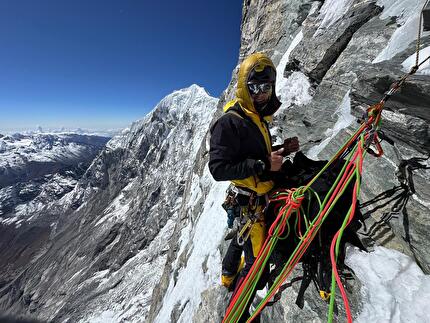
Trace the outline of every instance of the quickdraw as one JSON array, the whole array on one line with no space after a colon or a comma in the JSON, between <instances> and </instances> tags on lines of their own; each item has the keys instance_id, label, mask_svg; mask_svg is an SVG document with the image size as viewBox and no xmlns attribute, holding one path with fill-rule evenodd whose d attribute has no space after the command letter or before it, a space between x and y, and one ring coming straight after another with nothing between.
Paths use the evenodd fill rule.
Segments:
<instances>
[{"instance_id":1,"label":"quickdraw","mask_svg":"<svg viewBox=\"0 0 430 323\"><path fill-rule=\"evenodd\" d=\"M259 198L257 198L256 194L252 193L250 196L248 206L245 208L241 208L241 218L246 219L245 223L237 235L237 241L240 246L244 245L244 243L248 240L251 233L252 226L257 222L264 212L264 209L259 211Z\"/></svg>"},{"instance_id":2,"label":"quickdraw","mask_svg":"<svg viewBox=\"0 0 430 323\"><path fill-rule=\"evenodd\" d=\"M261 196L257 196L255 192L250 192L235 186L231 184L226 191L227 195L226 200L234 201L235 205L239 205L237 199L239 194L247 197L248 201L247 206L240 206L239 223L239 230L237 233L237 242L241 247L247 241L251 233L251 229L254 223L256 223L261 217L264 212L264 208L260 203ZM223 208L226 203L224 201Z\"/></svg>"}]
</instances>

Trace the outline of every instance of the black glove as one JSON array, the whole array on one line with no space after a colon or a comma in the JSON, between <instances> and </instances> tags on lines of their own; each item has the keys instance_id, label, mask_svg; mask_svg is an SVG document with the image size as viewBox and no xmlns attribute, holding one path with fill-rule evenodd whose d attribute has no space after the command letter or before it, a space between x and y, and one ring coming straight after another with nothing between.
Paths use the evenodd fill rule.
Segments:
<instances>
[{"instance_id":1,"label":"black glove","mask_svg":"<svg viewBox=\"0 0 430 323\"><path fill-rule=\"evenodd\" d=\"M266 168L266 164L265 162L261 160L257 160L254 165L254 169L255 173L259 176L263 174L265 172Z\"/></svg>"},{"instance_id":2,"label":"black glove","mask_svg":"<svg viewBox=\"0 0 430 323\"><path fill-rule=\"evenodd\" d=\"M300 149L299 142L297 137L291 137L293 138L289 138L285 139L283 144L284 150L284 154L288 155L289 154L295 152L296 152Z\"/></svg>"}]
</instances>

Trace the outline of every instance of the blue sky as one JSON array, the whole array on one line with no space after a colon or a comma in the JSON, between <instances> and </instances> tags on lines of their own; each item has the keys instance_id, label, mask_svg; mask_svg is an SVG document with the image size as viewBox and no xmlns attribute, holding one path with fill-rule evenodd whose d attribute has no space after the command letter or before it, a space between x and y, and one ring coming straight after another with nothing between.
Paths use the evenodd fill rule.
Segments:
<instances>
[{"instance_id":1,"label":"blue sky","mask_svg":"<svg viewBox=\"0 0 430 323\"><path fill-rule=\"evenodd\" d=\"M0 0L0 131L34 129L38 125L48 128L73 127L100 129L125 126L131 122L143 117L161 98L175 90L186 87L194 83L201 85L213 96L218 97L228 84L237 61L240 43L241 0L191 1L105 0L37 0Z\"/></svg>"}]
</instances>

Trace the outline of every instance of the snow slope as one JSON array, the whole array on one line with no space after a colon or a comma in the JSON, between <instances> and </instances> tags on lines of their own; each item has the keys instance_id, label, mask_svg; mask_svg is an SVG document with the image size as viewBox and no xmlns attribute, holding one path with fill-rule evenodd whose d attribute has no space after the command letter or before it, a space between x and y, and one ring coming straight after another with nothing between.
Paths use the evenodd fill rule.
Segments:
<instances>
[{"instance_id":1,"label":"snow slope","mask_svg":"<svg viewBox=\"0 0 430 323\"><path fill-rule=\"evenodd\" d=\"M352 268L362 285L361 293L362 299L362 308L356 320L357 323L374 322L400 323L403 322L430 322L430 314L429 310L430 304L430 276L423 273L413 259L397 251L381 247L376 247L374 251L367 253L351 248L348 253L346 264Z\"/></svg>"}]
</instances>

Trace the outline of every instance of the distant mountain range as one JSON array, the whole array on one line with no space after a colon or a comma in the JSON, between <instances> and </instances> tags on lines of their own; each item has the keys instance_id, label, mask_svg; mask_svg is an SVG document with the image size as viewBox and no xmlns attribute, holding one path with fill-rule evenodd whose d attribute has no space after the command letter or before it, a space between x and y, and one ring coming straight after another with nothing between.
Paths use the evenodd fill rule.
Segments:
<instances>
[{"instance_id":1,"label":"distant mountain range","mask_svg":"<svg viewBox=\"0 0 430 323\"><path fill-rule=\"evenodd\" d=\"M0 219L9 223L22 220L19 215L24 214L30 215L34 212L27 212L28 208L33 209L39 203L43 205L50 200L59 198L67 192L71 190L90 163L110 138L106 137L75 134L71 133L55 134L42 133L38 134L17 134L10 135L0 135ZM8 214L14 214L10 218Z\"/></svg>"},{"instance_id":2,"label":"distant mountain range","mask_svg":"<svg viewBox=\"0 0 430 323\"><path fill-rule=\"evenodd\" d=\"M62 128L46 128L39 126L35 130L29 129L24 129L0 130L0 134L7 135L22 134L26 135L43 134L74 134L91 135L107 137L112 137L121 132L124 128L99 129L72 128L60 127Z\"/></svg>"}]
</instances>

